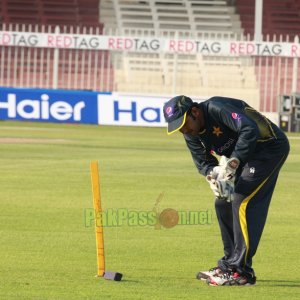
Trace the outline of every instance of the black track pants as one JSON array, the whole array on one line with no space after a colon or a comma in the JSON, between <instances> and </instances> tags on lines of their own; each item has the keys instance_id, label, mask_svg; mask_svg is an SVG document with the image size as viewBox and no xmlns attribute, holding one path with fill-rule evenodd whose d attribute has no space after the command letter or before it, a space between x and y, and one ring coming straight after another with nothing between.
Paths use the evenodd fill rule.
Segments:
<instances>
[{"instance_id":1,"label":"black track pants","mask_svg":"<svg viewBox=\"0 0 300 300\"><path fill-rule=\"evenodd\" d=\"M229 268L237 270L241 274L249 275L253 274L252 263L252 258L255 254L260 240L267 217L268 210L279 172L289 152L289 145L287 140L282 143L276 144L269 146L267 156L265 151L257 154L243 167L236 183L235 190L234 199L232 203L227 203L226 201L217 199L215 203L216 212L221 232L224 248L224 257L219 260L218 265L224 270Z\"/></svg>"}]
</instances>

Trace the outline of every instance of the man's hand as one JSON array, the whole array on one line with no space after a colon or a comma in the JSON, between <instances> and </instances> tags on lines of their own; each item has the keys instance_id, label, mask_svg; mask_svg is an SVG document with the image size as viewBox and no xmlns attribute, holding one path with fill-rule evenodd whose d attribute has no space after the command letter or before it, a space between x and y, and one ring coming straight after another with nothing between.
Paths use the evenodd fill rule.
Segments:
<instances>
[{"instance_id":1,"label":"man's hand","mask_svg":"<svg viewBox=\"0 0 300 300\"><path fill-rule=\"evenodd\" d=\"M216 197L216 198L224 200L228 202L234 201L233 200L234 186L233 182L226 180L223 179L217 180L211 177L211 175L207 175L209 176L206 176L206 179L210 185L210 187Z\"/></svg>"},{"instance_id":2,"label":"man's hand","mask_svg":"<svg viewBox=\"0 0 300 300\"><path fill-rule=\"evenodd\" d=\"M234 188L235 174L240 162L237 158L232 158L228 159L226 156L221 156L218 166L214 167L210 174L206 178L210 185L210 187L217 198L227 200L225 201L231 202L233 199Z\"/></svg>"},{"instance_id":3,"label":"man's hand","mask_svg":"<svg viewBox=\"0 0 300 300\"><path fill-rule=\"evenodd\" d=\"M231 180L233 183L235 179L235 174L238 167L240 163L239 159L235 158L230 158L229 160L226 156L221 156L219 163L219 165L214 167L210 174L212 178L216 180L220 180L224 179L227 180Z\"/></svg>"},{"instance_id":4,"label":"man's hand","mask_svg":"<svg viewBox=\"0 0 300 300\"><path fill-rule=\"evenodd\" d=\"M214 184L217 186L219 195L220 195L219 198L228 201L226 202L231 202L235 199L233 198L234 192L234 183L230 181L223 180L219 180Z\"/></svg>"},{"instance_id":5,"label":"man's hand","mask_svg":"<svg viewBox=\"0 0 300 300\"><path fill-rule=\"evenodd\" d=\"M224 179L230 180L234 182L235 178L236 170L238 169L240 162L237 158L234 157L229 159L225 162L224 163L225 175ZM221 163L221 160L220 161Z\"/></svg>"}]
</instances>

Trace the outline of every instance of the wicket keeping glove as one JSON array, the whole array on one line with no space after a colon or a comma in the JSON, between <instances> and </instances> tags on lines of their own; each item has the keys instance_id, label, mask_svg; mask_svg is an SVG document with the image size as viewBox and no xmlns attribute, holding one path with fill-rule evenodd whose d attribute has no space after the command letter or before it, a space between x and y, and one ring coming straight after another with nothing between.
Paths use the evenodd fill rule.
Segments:
<instances>
[{"instance_id":1,"label":"wicket keeping glove","mask_svg":"<svg viewBox=\"0 0 300 300\"><path fill-rule=\"evenodd\" d=\"M210 173L209 175L215 180L224 179L226 175L226 164L228 160L228 158L224 156L221 156L219 163L219 165L214 167Z\"/></svg>"},{"instance_id":2,"label":"wicket keeping glove","mask_svg":"<svg viewBox=\"0 0 300 300\"><path fill-rule=\"evenodd\" d=\"M221 167L223 171L224 176L223 179L232 181L233 183L235 179L236 170L238 169L240 163L239 159L235 158L235 157L228 159L224 156L222 156L219 164Z\"/></svg>"},{"instance_id":3,"label":"wicket keeping glove","mask_svg":"<svg viewBox=\"0 0 300 300\"><path fill-rule=\"evenodd\" d=\"M218 166L214 167L210 174L206 178L210 185L210 187L217 198L226 200L227 202L231 202L233 199L234 188L235 174L240 162L237 158L232 158L228 159L226 156L221 156Z\"/></svg>"},{"instance_id":4,"label":"wicket keeping glove","mask_svg":"<svg viewBox=\"0 0 300 300\"><path fill-rule=\"evenodd\" d=\"M216 198L224 200L228 202L234 201L233 200L234 188L234 184L232 181L223 179L217 180L212 178L211 175L207 175L209 176L206 176L206 179L210 185L210 187L216 197Z\"/></svg>"}]
</instances>

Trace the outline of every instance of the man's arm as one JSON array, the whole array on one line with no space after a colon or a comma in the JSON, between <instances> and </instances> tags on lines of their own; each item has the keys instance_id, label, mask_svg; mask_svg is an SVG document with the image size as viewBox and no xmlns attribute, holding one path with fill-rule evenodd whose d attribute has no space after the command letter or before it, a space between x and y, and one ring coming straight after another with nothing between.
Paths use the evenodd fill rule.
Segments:
<instances>
[{"instance_id":1,"label":"man's arm","mask_svg":"<svg viewBox=\"0 0 300 300\"><path fill-rule=\"evenodd\" d=\"M257 123L249 115L245 113L244 107L240 107L232 105L225 100L224 103L217 101L211 105L210 109L210 113L213 117L217 119L226 126L238 134L238 139L234 150L230 156L236 158L243 162L243 163L247 162L252 155L256 147L257 142L260 138L261 134Z\"/></svg>"},{"instance_id":2,"label":"man's arm","mask_svg":"<svg viewBox=\"0 0 300 300\"><path fill-rule=\"evenodd\" d=\"M213 168L218 165L218 161L216 157L210 154L210 150L205 147L205 146L198 137L194 137L189 135L184 135L185 140L188 147L191 153L194 162L199 172L200 173L205 176L208 175Z\"/></svg>"},{"instance_id":3,"label":"man's arm","mask_svg":"<svg viewBox=\"0 0 300 300\"><path fill-rule=\"evenodd\" d=\"M234 179L226 181L222 178L224 180L218 180L218 176L224 176L218 173L225 171L225 166L220 166L218 161L216 157L211 154L204 144L199 138L187 135L184 135L185 140L188 147L191 153L194 162L200 174L204 175L210 186L216 198L222 199L230 203L233 199ZM222 157L220 161L222 162ZM226 160L224 164L228 161Z\"/></svg>"}]
</instances>

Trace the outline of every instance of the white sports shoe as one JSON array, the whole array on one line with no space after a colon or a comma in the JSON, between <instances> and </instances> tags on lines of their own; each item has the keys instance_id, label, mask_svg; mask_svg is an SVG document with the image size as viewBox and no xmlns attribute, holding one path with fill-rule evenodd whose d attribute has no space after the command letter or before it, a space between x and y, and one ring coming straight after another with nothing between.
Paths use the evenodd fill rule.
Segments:
<instances>
[{"instance_id":1,"label":"white sports shoe","mask_svg":"<svg viewBox=\"0 0 300 300\"><path fill-rule=\"evenodd\" d=\"M241 275L237 273L227 272L228 273L224 273L220 276L212 276L207 278L206 280L207 284L208 284L212 286L225 286L240 285L238 286L245 285L243 286L255 285L256 281L256 278L253 274L252 277L241 276Z\"/></svg>"},{"instance_id":2,"label":"white sports shoe","mask_svg":"<svg viewBox=\"0 0 300 300\"><path fill-rule=\"evenodd\" d=\"M224 273L223 272L219 267L214 267L207 271L201 271L196 274L196 278L200 280L204 280L204 281L213 276L220 276Z\"/></svg>"}]
</instances>

